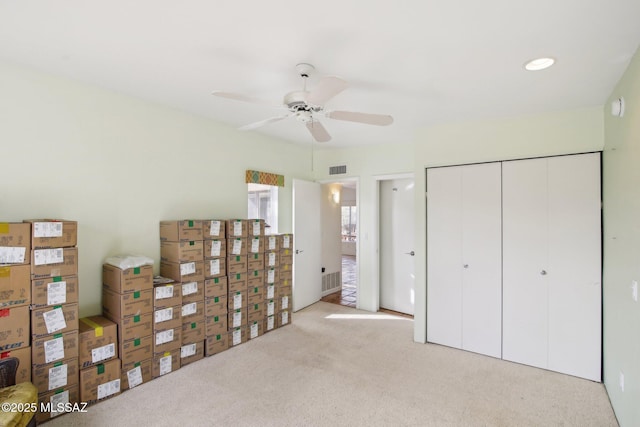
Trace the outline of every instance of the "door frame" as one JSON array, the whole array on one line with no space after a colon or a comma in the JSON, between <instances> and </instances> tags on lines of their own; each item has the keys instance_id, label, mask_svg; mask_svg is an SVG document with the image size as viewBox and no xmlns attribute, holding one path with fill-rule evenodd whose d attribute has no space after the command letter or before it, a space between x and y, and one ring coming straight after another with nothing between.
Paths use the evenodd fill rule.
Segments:
<instances>
[{"instance_id":1,"label":"door frame","mask_svg":"<svg viewBox=\"0 0 640 427\"><path fill-rule=\"evenodd\" d=\"M372 275L373 281L373 285L374 305L376 312L380 310L380 268L381 264L380 257L380 229L381 225L380 220L380 185L382 181L398 179L407 179L409 178L414 180L414 191L418 191L415 185L415 172L407 172L409 173L387 174L373 176L374 196L374 221L372 229L372 241L375 242L375 249L376 255L374 258ZM419 244L416 240L415 245ZM415 315L415 309L414 307L414 317Z\"/></svg>"}]
</instances>

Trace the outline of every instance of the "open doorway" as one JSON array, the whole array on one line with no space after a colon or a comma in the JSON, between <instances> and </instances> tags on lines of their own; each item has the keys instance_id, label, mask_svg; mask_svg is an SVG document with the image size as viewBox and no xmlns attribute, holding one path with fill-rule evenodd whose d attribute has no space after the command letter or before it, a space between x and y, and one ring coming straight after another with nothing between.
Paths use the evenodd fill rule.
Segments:
<instances>
[{"instance_id":1,"label":"open doorway","mask_svg":"<svg viewBox=\"0 0 640 427\"><path fill-rule=\"evenodd\" d=\"M357 193L358 189L357 180L346 180L338 182L323 184L322 233L323 259L323 301L353 307L357 307L358 271L358 259L357 255L358 237L358 218Z\"/></svg>"}]
</instances>

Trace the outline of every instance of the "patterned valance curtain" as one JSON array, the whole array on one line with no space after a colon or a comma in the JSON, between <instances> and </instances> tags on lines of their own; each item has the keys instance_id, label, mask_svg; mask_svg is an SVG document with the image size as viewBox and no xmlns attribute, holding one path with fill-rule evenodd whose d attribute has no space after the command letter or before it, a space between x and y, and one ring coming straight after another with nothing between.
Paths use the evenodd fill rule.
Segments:
<instances>
[{"instance_id":1,"label":"patterned valance curtain","mask_svg":"<svg viewBox=\"0 0 640 427\"><path fill-rule=\"evenodd\" d=\"M284 175L280 175L271 173L257 171L251 170L246 170L246 183L254 183L267 185L284 187Z\"/></svg>"}]
</instances>

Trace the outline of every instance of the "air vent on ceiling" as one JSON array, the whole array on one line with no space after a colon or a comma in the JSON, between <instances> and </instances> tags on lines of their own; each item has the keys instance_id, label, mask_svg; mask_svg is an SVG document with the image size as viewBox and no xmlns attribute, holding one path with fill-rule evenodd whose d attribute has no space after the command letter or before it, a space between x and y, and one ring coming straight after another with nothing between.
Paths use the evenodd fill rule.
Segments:
<instances>
[{"instance_id":1,"label":"air vent on ceiling","mask_svg":"<svg viewBox=\"0 0 640 427\"><path fill-rule=\"evenodd\" d=\"M347 170L347 166L346 165L342 165L340 166L333 166L329 167L329 175L344 174L346 174Z\"/></svg>"}]
</instances>

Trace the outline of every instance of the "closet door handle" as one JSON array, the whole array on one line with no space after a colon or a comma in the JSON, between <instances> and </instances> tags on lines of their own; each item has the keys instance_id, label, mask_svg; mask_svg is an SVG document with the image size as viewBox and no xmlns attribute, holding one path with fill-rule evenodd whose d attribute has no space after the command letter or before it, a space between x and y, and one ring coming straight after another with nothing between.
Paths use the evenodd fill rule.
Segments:
<instances>
[{"instance_id":1,"label":"closet door handle","mask_svg":"<svg viewBox=\"0 0 640 427\"><path fill-rule=\"evenodd\" d=\"M543 270L539 273L544 276L545 275L547 275L547 271L545 270Z\"/></svg>"},{"instance_id":2,"label":"closet door handle","mask_svg":"<svg viewBox=\"0 0 640 427\"><path fill-rule=\"evenodd\" d=\"M464 264L463 267L463 268L468 269L469 267L469 265L468 264Z\"/></svg>"}]
</instances>

